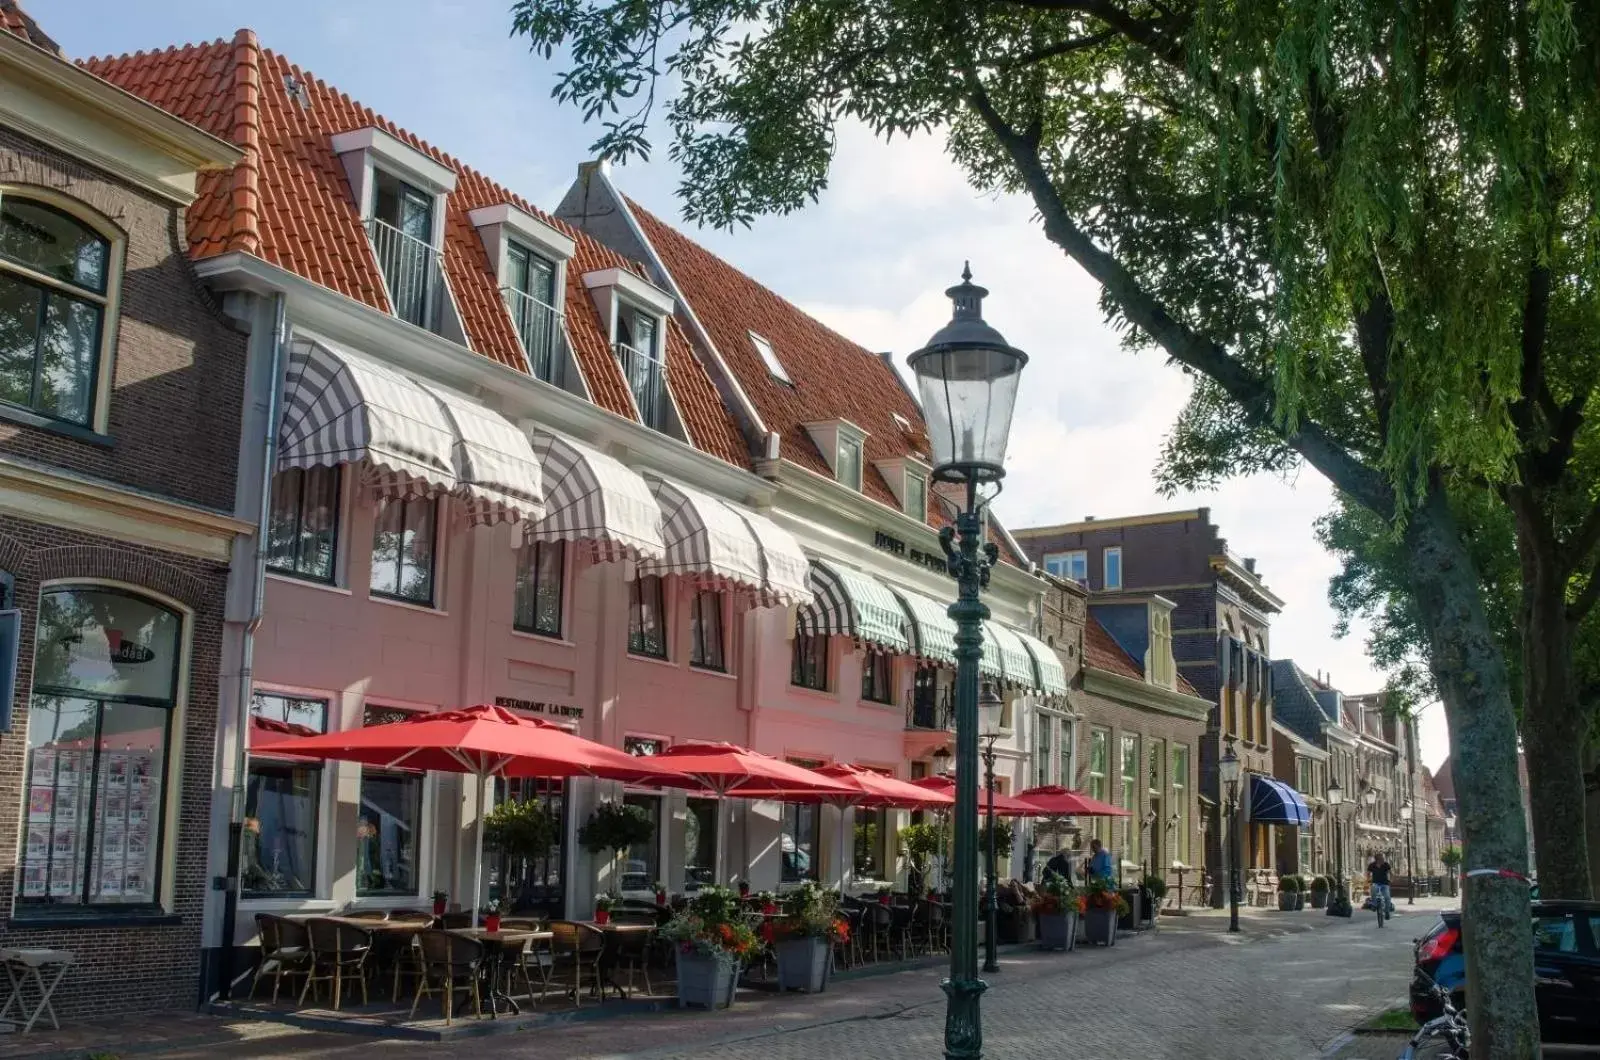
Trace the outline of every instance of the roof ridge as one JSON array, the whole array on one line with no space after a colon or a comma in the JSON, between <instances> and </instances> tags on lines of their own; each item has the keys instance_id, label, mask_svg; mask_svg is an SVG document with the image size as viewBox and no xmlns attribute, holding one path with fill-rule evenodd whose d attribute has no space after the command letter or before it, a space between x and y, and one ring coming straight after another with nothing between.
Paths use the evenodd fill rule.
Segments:
<instances>
[{"instance_id":1,"label":"roof ridge","mask_svg":"<svg viewBox=\"0 0 1600 1060\"><path fill-rule=\"evenodd\" d=\"M230 139L243 150L243 157L232 169L229 201L231 214L226 250L259 255L262 240L260 232L261 200L259 192L261 123L261 48L256 34L250 28L240 28L232 40L233 79L233 101Z\"/></svg>"}]
</instances>

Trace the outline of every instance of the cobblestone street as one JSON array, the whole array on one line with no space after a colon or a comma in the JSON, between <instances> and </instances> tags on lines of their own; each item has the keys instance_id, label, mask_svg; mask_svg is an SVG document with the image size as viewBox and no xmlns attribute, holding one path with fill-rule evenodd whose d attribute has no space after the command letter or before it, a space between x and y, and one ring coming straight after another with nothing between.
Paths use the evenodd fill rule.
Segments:
<instances>
[{"instance_id":1,"label":"cobblestone street","mask_svg":"<svg viewBox=\"0 0 1600 1060\"><path fill-rule=\"evenodd\" d=\"M1084 950L1068 955L1017 952L1006 955L984 1001L986 1056L995 1060L1054 1060L1067 1055L1105 1060L1295 1060L1317 1058L1358 1021L1403 999L1409 969L1411 940L1433 918L1435 902L1408 909L1381 932L1366 915L1346 922L1308 913L1249 912L1243 936L1228 936L1225 918L1213 914L1164 920L1158 935L1124 939L1112 950ZM938 986L942 968L842 980L820 997L764 995L724 1013L661 1013L579 1021L513 1035L429 1044L384 1042L384 1056L423 1060L493 1055L520 1060L585 1057L597 1060L822 1060L826 1058L930 1058L940 1056L944 1005ZM376 1043L370 1038L314 1034L261 1024L234 1024L229 1039L139 1052L179 1060L200 1060L221 1054L255 1060L336 1060L371 1055Z\"/></svg>"}]
</instances>

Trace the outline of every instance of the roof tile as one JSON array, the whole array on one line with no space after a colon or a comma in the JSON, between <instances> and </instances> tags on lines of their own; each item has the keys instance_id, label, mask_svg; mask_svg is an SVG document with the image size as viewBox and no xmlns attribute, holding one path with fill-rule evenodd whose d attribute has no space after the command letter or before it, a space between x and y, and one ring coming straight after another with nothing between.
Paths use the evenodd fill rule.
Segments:
<instances>
[{"instance_id":1,"label":"roof tile","mask_svg":"<svg viewBox=\"0 0 1600 1060\"><path fill-rule=\"evenodd\" d=\"M42 30L35 19L23 10L18 0L0 0L0 30L9 32L61 58L62 54L59 45Z\"/></svg>"}]
</instances>

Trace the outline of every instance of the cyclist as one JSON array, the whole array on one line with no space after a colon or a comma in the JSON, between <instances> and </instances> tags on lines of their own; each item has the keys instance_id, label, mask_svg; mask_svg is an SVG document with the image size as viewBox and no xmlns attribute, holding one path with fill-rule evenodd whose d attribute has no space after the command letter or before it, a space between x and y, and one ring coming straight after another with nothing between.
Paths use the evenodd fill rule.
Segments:
<instances>
[{"instance_id":1,"label":"cyclist","mask_svg":"<svg viewBox=\"0 0 1600 1060\"><path fill-rule=\"evenodd\" d=\"M1385 917L1392 917L1394 912L1390 891L1391 867L1383 852L1379 852L1368 866L1367 872L1370 883L1371 896L1374 900L1383 902L1383 909Z\"/></svg>"}]
</instances>

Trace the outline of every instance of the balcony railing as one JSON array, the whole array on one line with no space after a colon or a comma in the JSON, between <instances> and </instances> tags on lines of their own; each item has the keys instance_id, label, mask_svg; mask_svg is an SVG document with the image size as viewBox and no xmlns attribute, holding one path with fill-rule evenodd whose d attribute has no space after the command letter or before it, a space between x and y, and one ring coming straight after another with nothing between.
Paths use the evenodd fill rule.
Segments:
<instances>
[{"instance_id":1,"label":"balcony railing","mask_svg":"<svg viewBox=\"0 0 1600 1060\"><path fill-rule=\"evenodd\" d=\"M512 287L502 287L502 293L534 375L543 381L552 382L558 361L557 354L564 346L564 315L557 309L522 291Z\"/></svg>"},{"instance_id":2,"label":"balcony railing","mask_svg":"<svg viewBox=\"0 0 1600 1060\"><path fill-rule=\"evenodd\" d=\"M646 353L623 343L616 343L615 350L625 377L638 407L642 423L657 430L663 430L666 426L668 401L666 386L666 369L663 363Z\"/></svg>"},{"instance_id":3,"label":"balcony railing","mask_svg":"<svg viewBox=\"0 0 1600 1060\"><path fill-rule=\"evenodd\" d=\"M945 688L936 693L914 693L907 698L906 719L906 728L920 730L941 730L954 731L955 724L954 688Z\"/></svg>"},{"instance_id":4,"label":"balcony railing","mask_svg":"<svg viewBox=\"0 0 1600 1060\"><path fill-rule=\"evenodd\" d=\"M377 218L370 218L365 224L386 283L396 316L420 327L437 330L439 319L439 308L444 286L440 253L430 245Z\"/></svg>"}]
</instances>

